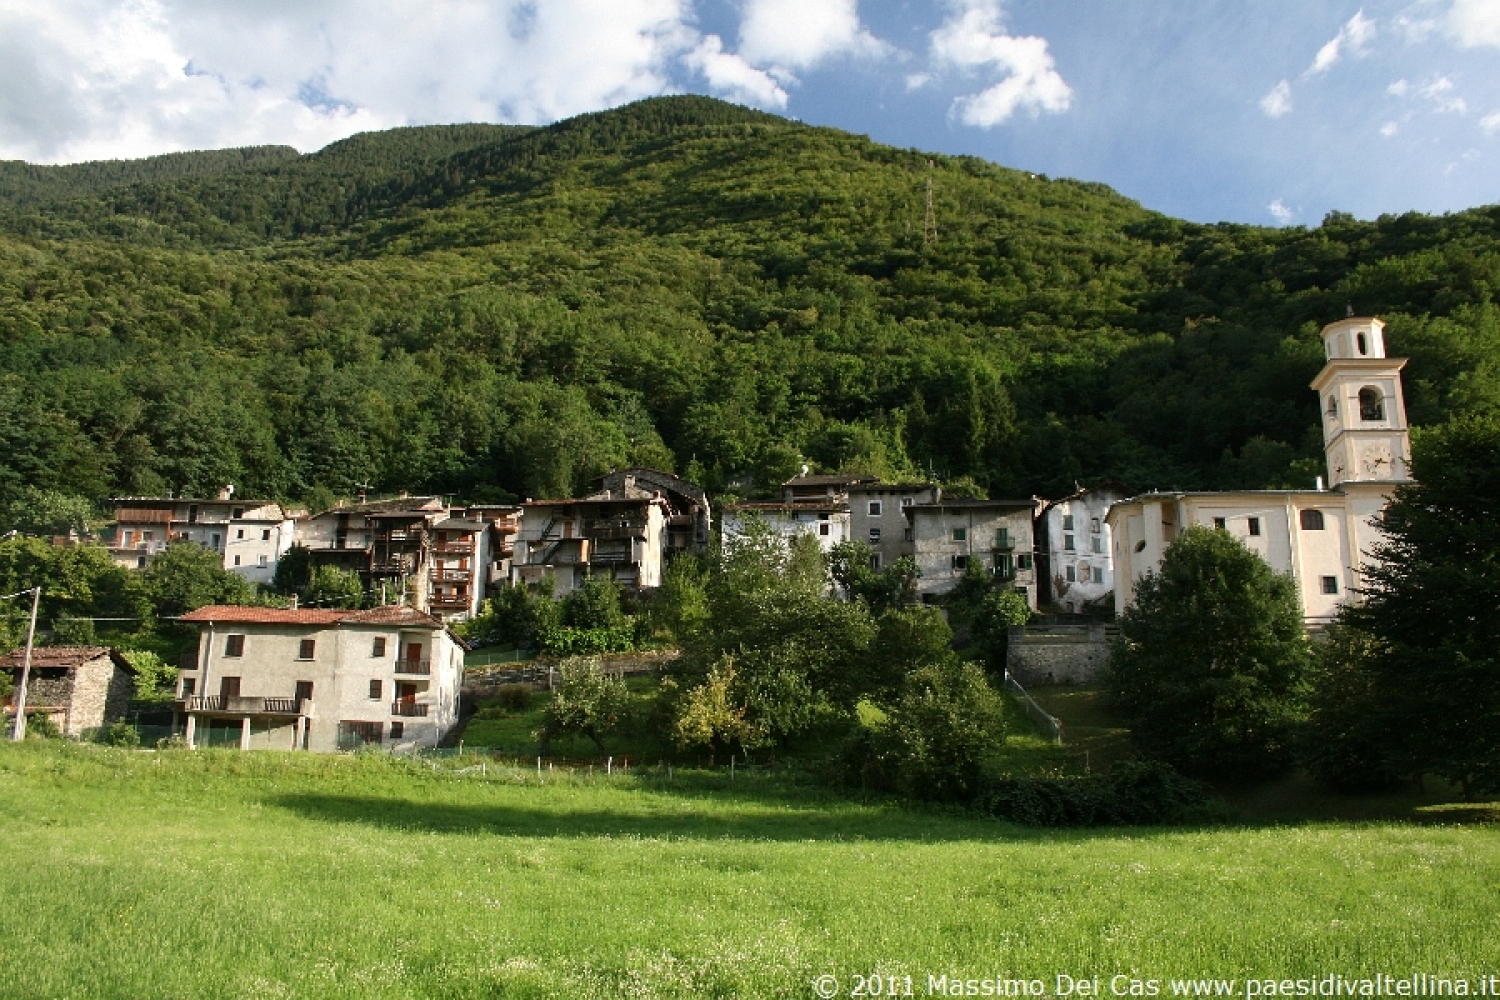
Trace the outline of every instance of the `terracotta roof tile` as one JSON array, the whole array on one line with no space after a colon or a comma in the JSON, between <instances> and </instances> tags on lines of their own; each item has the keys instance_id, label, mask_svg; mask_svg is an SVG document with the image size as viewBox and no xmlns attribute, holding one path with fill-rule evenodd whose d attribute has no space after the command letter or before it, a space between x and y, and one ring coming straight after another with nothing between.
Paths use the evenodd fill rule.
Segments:
<instances>
[{"instance_id":1,"label":"terracotta roof tile","mask_svg":"<svg viewBox=\"0 0 1500 1000\"><path fill-rule=\"evenodd\" d=\"M431 616L408 606L392 605L360 611L303 608L295 609L218 605L200 608L180 617L179 621L191 623L226 623L312 625L361 624L390 624L437 628L443 628L442 622Z\"/></svg>"}]
</instances>

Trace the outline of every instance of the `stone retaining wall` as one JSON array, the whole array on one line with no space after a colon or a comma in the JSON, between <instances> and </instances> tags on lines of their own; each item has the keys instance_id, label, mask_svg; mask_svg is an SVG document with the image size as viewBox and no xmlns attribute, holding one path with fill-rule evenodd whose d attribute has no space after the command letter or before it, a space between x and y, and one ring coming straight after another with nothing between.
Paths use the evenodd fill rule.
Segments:
<instances>
[{"instance_id":1,"label":"stone retaining wall","mask_svg":"<svg viewBox=\"0 0 1500 1000\"><path fill-rule=\"evenodd\" d=\"M1101 623L1084 626L1058 626L1047 628L1014 627L1009 630L1007 653L1007 668L1022 686L1091 684L1098 679L1108 663L1110 642L1114 630Z\"/></svg>"}]
</instances>

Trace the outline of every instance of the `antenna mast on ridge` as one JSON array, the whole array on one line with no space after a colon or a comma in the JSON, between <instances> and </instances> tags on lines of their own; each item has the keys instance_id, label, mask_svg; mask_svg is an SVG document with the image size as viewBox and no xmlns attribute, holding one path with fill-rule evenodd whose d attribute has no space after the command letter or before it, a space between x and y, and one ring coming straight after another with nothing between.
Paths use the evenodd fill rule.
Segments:
<instances>
[{"instance_id":1,"label":"antenna mast on ridge","mask_svg":"<svg viewBox=\"0 0 1500 1000\"><path fill-rule=\"evenodd\" d=\"M933 200L933 192L932 171L934 167L933 160L928 160L929 172L926 184L926 211L924 225L924 245L935 243L938 237Z\"/></svg>"}]
</instances>

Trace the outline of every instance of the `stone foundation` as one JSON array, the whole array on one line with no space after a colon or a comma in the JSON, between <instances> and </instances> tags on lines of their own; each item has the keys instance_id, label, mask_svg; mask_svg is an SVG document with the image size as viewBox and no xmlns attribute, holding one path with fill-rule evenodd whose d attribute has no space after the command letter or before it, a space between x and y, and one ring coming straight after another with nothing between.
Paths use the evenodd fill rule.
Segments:
<instances>
[{"instance_id":1,"label":"stone foundation","mask_svg":"<svg viewBox=\"0 0 1500 1000\"><path fill-rule=\"evenodd\" d=\"M1015 679L1024 686L1059 685L1082 685L1094 683L1108 664L1110 643L1115 633L1114 629L1102 623L1087 625L1073 625L1036 628L1022 627L1010 628L1007 651L1007 668Z\"/></svg>"}]
</instances>

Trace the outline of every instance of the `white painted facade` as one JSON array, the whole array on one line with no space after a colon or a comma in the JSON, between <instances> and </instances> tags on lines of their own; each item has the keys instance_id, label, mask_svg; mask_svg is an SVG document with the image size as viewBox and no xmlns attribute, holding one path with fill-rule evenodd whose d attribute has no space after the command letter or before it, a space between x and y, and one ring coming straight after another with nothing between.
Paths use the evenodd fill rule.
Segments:
<instances>
[{"instance_id":1,"label":"white painted facade","mask_svg":"<svg viewBox=\"0 0 1500 1000\"><path fill-rule=\"evenodd\" d=\"M1382 537L1377 521L1394 487L1409 479L1409 442L1399 373L1405 361L1384 357L1383 322L1372 317L1353 317L1326 326L1322 332L1328 362L1311 385L1322 402L1326 452L1331 490L1152 493L1111 505L1107 519L1116 574L1115 607L1121 613L1133 603L1134 587L1143 577L1159 568L1166 549L1187 526L1195 524L1230 531L1280 573L1293 577L1306 621L1312 628L1328 624L1344 601L1362 586L1362 567Z\"/></svg>"},{"instance_id":2,"label":"white painted facade","mask_svg":"<svg viewBox=\"0 0 1500 1000\"><path fill-rule=\"evenodd\" d=\"M121 498L115 500L117 522L111 552L112 561L127 568L146 568L151 558L171 543L189 541L221 555L224 567L256 583L271 584L279 558L294 544L295 522L280 505L274 502L159 498Z\"/></svg>"},{"instance_id":3,"label":"white painted facade","mask_svg":"<svg viewBox=\"0 0 1500 1000\"><path fill-rule=\"evenodd\" d=\"M807 535L816 538L822 551L827 553L836 545L850 538L850 509L847 503L811 501L807 502L769 502L728 505L724 509L721 525L723 544L732 546L735 540L745 536L750 519L759 518L780 535L789 540L798 535Z\"/></svg>"},{"instance_id":4,"label":"white painted facade","mask_svg":"<svg viewBox=\"0 0 1500 1000\"><path fill-rule=\"evenodd\" d=\"M229 745L247 749L303 749L327 752L367 744L384 747L434 746L457 720L464 651L437 619L411 608L390 606L363 611L346 611L210 606L180 618L201 628L195 667L179 671L178 710L186 714L189 745Z\"/></svg>"},{"instance_id":5,"label":"white painted facade","mask_svg":"<svg viewBox=\"0 0 1500 1000\"><path fill-rule=\"evenodd\" d=\"M1038 536L1040 571L1046 574L1040 583L1048 590L1041 598L1070 613L1079 613L1104 601L1114 589L1114 564L1111 529L1107 517L1110 505L1127 498L1127 492L1115 486L1084 490L1046 505L1040 517Z\"/></svg>"}]
</instances>

